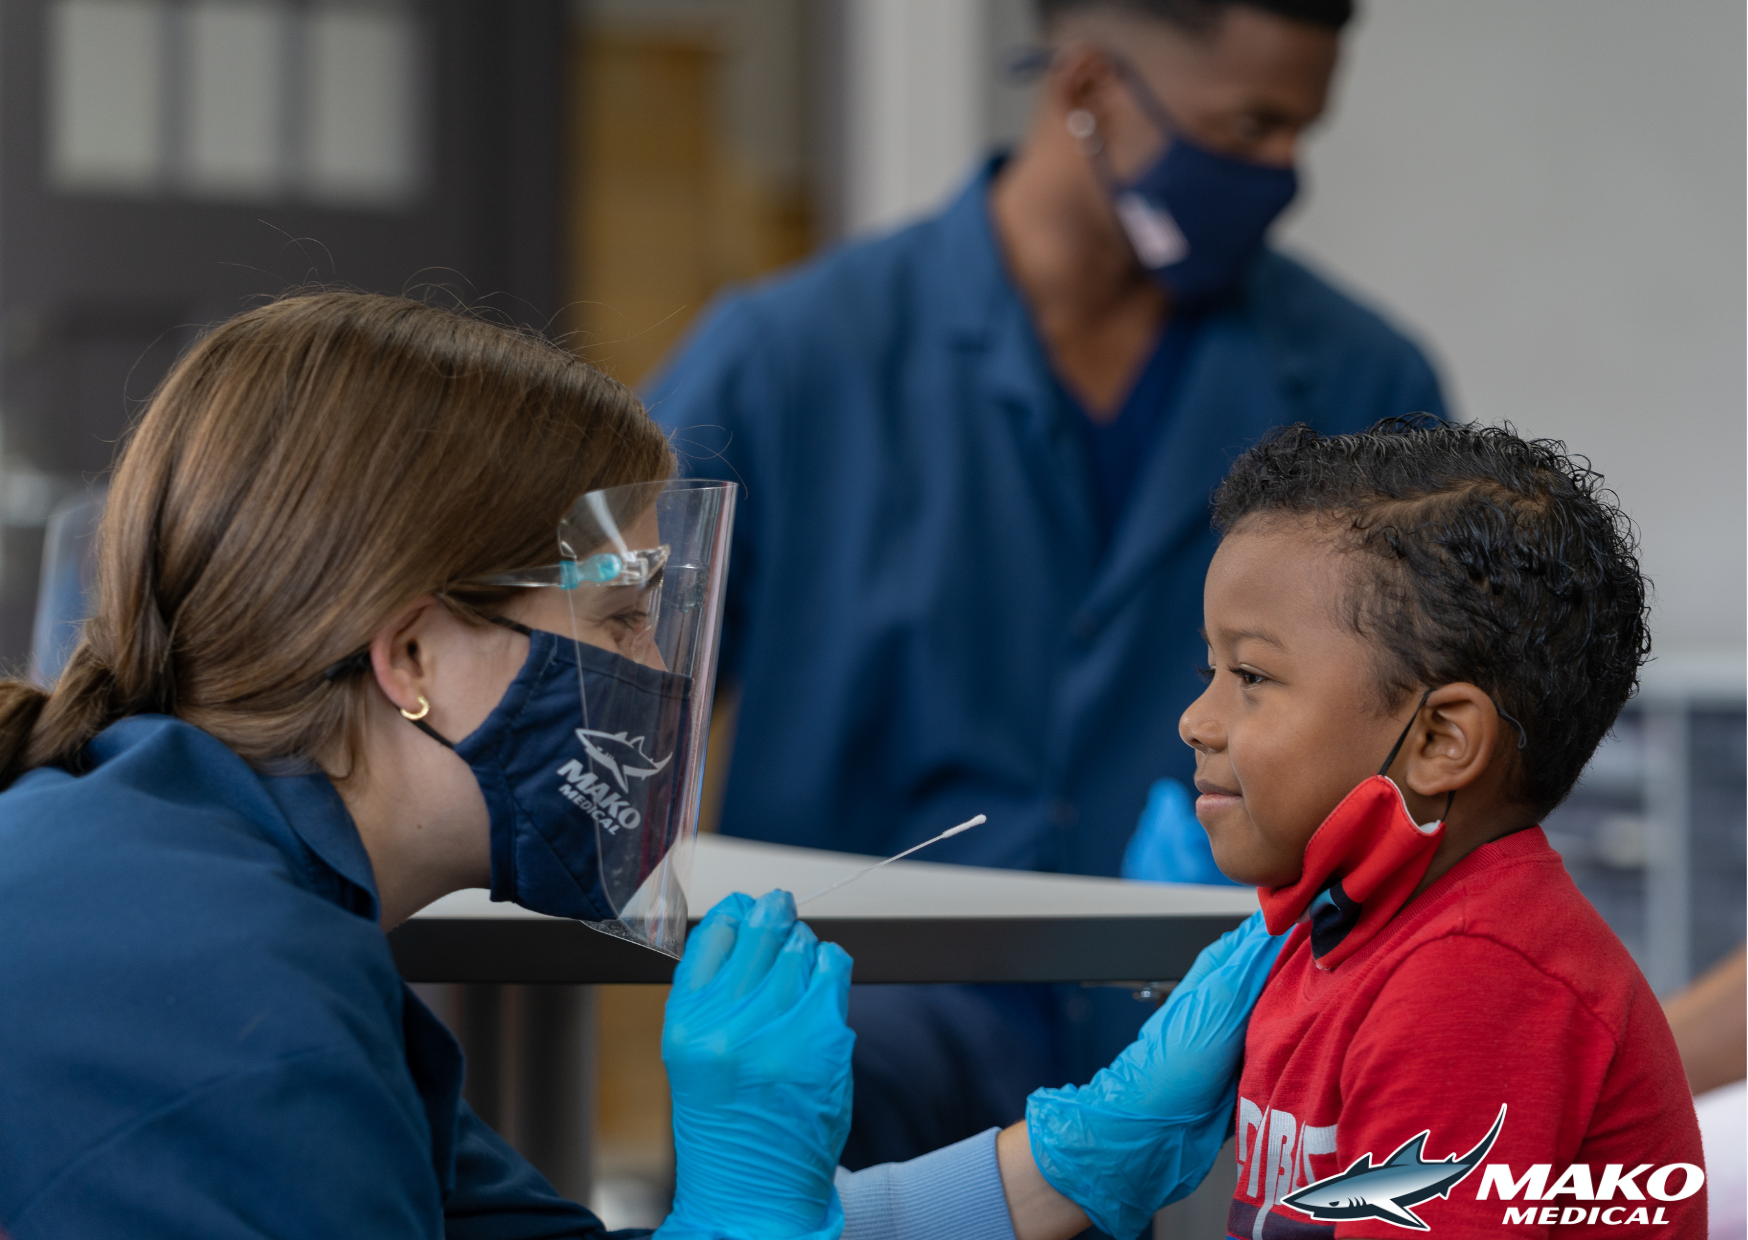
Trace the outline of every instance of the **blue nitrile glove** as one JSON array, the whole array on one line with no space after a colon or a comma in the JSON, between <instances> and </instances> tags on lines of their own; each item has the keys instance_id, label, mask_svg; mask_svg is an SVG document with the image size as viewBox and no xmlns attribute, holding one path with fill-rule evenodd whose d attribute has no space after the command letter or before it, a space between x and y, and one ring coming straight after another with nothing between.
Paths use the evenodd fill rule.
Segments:
<instances>
[{"instance_id":1,"label":"blue nitrile glove","mask_svg":"<svg viewBox=\"0 0 1748 1240\"><path fill-rule=\"evenodd\" d=\"M1206 831L1197 820L1189 790L1178 780L1166 778L1155 781L1150 787L1146 806L1125 850L1120 873L1123 878L1144 881L1190 883L1239 886L1220 872L1214 861Z\"/></svg>"},{"instance_id":2,"label":"blue nitrile glove","mask_svg":"<svg viewBox=\"0 0 1748 1240\"><path fill-rule=\"evenodd\" d=\"M809 927L797 921L793 897L775 890L757 901L736 893L713 907L690 937L666 1007L662 1051L671 1089L677 1189L672 1213L655 1235L665 1240L837 1240L845 1223L832 1180L850 1123L852 1034L845 1022L852 961L836 944L819 944Z\"/></svg>"},{"instance_id":3,"label":"blue nitrile glove","mask_svg":"<svg viewBox=\"0 0 1748 1240\"><path fill-rule=\"evenodd\" d=\"M1235 1104L1236 1081L1249 1015L1286 936L1270 937L1260 912L1204 950L1163 1007L1144 1024L1139 1037L1087 1086L1037 1090L1028 1100L1027 1119L1031 1152L1045 1180L1080 1207L1097 1227L1120 1240L1142 1235L1157 1210L1191 1192L1206 1175L1225 1140Z\"/></svg>"}]
</instances>

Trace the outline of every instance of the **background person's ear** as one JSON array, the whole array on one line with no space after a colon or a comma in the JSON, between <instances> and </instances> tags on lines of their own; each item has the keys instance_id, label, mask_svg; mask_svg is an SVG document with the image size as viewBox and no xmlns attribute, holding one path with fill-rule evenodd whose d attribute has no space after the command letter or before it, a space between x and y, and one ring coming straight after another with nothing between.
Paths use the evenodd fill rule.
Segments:
<instances>
[{"instance_id":1,"label":"background person's ear","mask_svg":"<svg viewBox=\"0 0 1748 1240\"><path fill-rule=\"evenodd\" d=\"M1403 780L1410 791L1426 797L1441 797L1474 784L1491 765L1500 733L1501 720L1488 693L1476 686L1465 682L1440 687L1429 694L1413 726L1405 752L1408 761Z\"/></svg>"},{"instance_id":2,"label":"background person's ear","mask_svg":"<svg viewBox=\"0 0 1748 1240\"><path fill-rule=\"evenodd\" d=\"M1109 114L1109 94L1116 84L1114 71L1107 57L1096 48L1088 44L1070 44L1058 53L1045 87L1057 106L1064 114L1078 110L1089 111L1097 124L1098 141L1103 141L1103 133Z\"/></svg>"}]
</instances>

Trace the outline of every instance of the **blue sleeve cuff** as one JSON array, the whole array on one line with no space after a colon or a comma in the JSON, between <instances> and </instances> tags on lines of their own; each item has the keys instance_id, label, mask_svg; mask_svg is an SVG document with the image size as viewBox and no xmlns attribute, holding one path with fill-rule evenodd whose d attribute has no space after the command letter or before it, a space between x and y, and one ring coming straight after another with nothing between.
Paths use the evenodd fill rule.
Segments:
<instances>
[{"instance_id":1,"label":"blue sleeve cuff","mask_svg":"<svg viewBox=\"0 0 1748 1240\"><path fill-rule=\"evenodd\" d=\"M885 1164L854 1173L839 1168L835 1181L846 1219L842 1240L1015 1240L996 1155L997 1129L992 1128L979 1135L904 1163Z\"/></svg>"}]
</instances>

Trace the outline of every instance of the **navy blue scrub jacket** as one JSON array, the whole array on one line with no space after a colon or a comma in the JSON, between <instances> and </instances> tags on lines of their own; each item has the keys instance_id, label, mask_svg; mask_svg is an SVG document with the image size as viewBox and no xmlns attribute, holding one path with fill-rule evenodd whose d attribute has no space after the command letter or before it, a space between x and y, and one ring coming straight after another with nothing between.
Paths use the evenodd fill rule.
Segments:
<instances>
[{"instance_id":1,"label":"navy blue scrub jacket","mask_svg":"<svg viewBox=\"0 0 1748 1240\"><path fill-rule=\"evenodd\" d=\"M262 777L212 736L162 716L137 716L111 726L88 749L94 768L78 779L53 768L29 773L0 798L0 1229L14 1240L230 1240L243 1237L402 1237L507 1240L646 1235L606 1232L590 1212L564 1199L461 1101L462 1054L451 1036L400 981L380 926L371 866L350 817L325 776Z\"/></svg>"},{"instance_id":2,"label":"navy blue scrub jacket","mask_svg":"<svg viewBox=\"0 0 1748 1240\"><path fill-rule=\"evenodd\" d=\"M1432 369L1409 340L1301 265L1273 251L1259 256L1239 297L1206 319L1184 359L1173 410L1153 441L1139 484L1108 547L1102 550L1086 448L1019 296L1002 267L986 206L991 164L943 214L884 238L840 248L770 282L721 298L647 393L654 416L670 431L691 475L745 483L734 535L723 671L743 692L721 824L727 834L884 856L981 812L989 824L931 848L928 860L1115 876L1153 780L1194 770L1177 718L1200 690L1202 586L1214 546L1208 499L1236 454L1274 425L1304 421L1328 433L1357 430L1384 416L1445 409Z\"/></svg>"},{"instance_id":3,"label":"navy blue scrub jacket","mask_svg":"<svg viewBox=\"0 0 1748 1240\"><path fill-rule=\"evenodd\" d=\"M1127 502L1107 537L1080 415L1051 372L1026 308L1003 268L986 206L994 160L942 214L888 236L840 248L759 286L730 293L711 308L646 395L692 475L744 483L730 570L722 676L743 694L720 824L726 834L885 856L981 812L988 824L931 848L926 860L1114 876L1155 779L1191 777L1193 760L1176 733L1180 713L1200 691L1202 582L1214 549L1208 500L1236 454L1275 425L1304 421L1328 433L1358 430L1387 415L1445 411L1434 374L1418 349L1378 317L1280 253L1259 254L1240 293L1196 325ZM843 1162L850 1168L903 1159L1019 1117L1031 1088L1087 1078L1132 1038L1147 1010L1116 991L1042 993L984 988L854 987L855 1115Z\"/></svg>"}]
</instances>

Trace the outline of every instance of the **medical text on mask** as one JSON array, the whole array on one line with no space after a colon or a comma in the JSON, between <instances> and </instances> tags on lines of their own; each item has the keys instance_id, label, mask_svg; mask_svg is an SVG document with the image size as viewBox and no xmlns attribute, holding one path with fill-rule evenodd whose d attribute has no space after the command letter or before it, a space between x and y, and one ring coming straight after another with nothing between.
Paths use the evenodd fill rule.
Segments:
<instances>
[{"instance_id":1,"label":"medical text on mask","mask_svg":"<svg viewBox=\"0 0 1748 1240\"><path fill-rule=\"evenodd\" d=\"M561 793L586 812L598 825L612 834L622 828L634 830L641 824L641 814L607 783L572 758L557 770L567 782L560 785Z\"/></svg>"}]
</instances>

